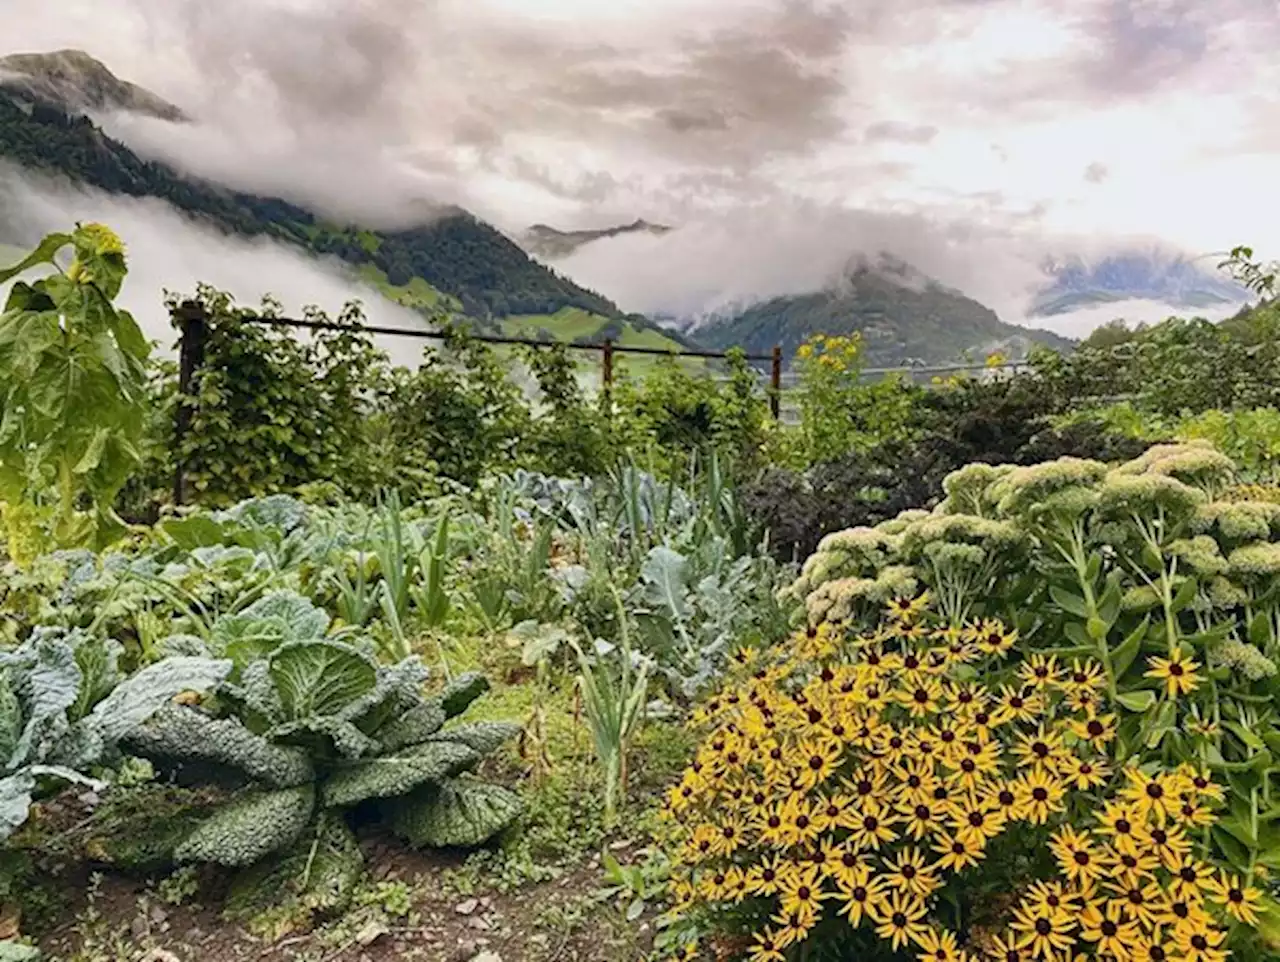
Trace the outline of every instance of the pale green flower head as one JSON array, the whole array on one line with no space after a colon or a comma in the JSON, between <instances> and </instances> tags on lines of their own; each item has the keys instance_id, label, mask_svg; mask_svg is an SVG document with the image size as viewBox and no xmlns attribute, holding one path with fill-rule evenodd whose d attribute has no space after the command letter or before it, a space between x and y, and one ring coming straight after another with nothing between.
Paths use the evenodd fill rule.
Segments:
<instances>
[{"instance_id":1,"label":"pale green flower head","mask_svg":"<svg viewBox=\"0 0 1280 962\"><path fill-rule=\"evenodd\" d=\"M806 612L811 625L826 621L848 621L863 616L876 616L892 598L915 595L917 584L909 569L898 566L889 566L876 578L851 577L828 581L809 594L805 601Z\"/></svg>"},{"instance_id":2,"label":"pale green flower head","mask_svg":"<svg viewBox=\"0 0 1280 962\"><path fill-rule=\"evenodd\" d=\"M1234 638L1228 638L1213 647L1208 654L1211 667L1226 667L1240 674L1250 681L1255 681L1274 676L1278 671L1275 663L1254 646Z\"/></svg>"},{"instance_id":3,"label":"pale green flower head","mask_svg":"<svg viewBox=\"0 0 1280 962\"><path fill-rule=\"evenodd\" d=\"M1138 457L1115 468L1113 473L1125 475L1134 475L1148 473L1154 464L1162 460L1192 451L1217 451L1212 443L1202 439L1183 442L1153 445Z\"/></svg>"},{"instance_id":4,"label":"pale green flower head","mask_svg":"<svg viewBox=\"0 0 1280 962\"><path fill-rule=\"evenodd\" d=\"M896 551L896 541L888 534L873 527L857 527L828 535L822 539L817 548L819 553L839 553L847 560L857 565L859 569L866 568L878 569L888 562Z\"/></svg>"},{"instance_id":5,"label":"pale green flower head","mask_svg":"<svg viewBox=\"0 0 1280 962\"><path fill-rule=\"evenodd\" d=\"M1153 587L1145 584L1127 589L1123 594L1121 600L1121 607L1124 612L1141 614L1161 606L1161 598L1159 592Z\"/></svg>"},{"instance_id":6,"label":"pale green flower head","mask_svg":"<svg viewBox=\"0 0 1280 962\"><path fill-rule=\"evenodd\" d=\"M1236 548L1229 554L1228 559L1231 574L1245 581L1253 581L1273 578L1280 575L1280 544L1259 542Z\"/></svg>"},{"instance_id":7,"label":"pale green flower head","mask_svg":"<svg viewBox=\"0 0 1280 962\"><path fill-rule=\"evenodd\" d=\"M1188 446L1183 450L1155 460L1150 465L1148 473L1171 477L1190 485L1209 491L1223 490L1234 481L1236 466L1231 459L1212 447Z\"/></svg>"},{"instance_id":8,"label":"pale green flower head","mask_svg":"<svg viewBox=\"0 0 1280 962\"><path fill-rule=\"evenodd\" d=\"M1199 575L1206 576L1220 575L1228 570L1227 559L1222 555L1216 540L1206 535L1199 535L1193 538L1176 540L1168 545L1167 549L1170 555Z\"/></svg>"},{"instance_id":9,"label":"pale green flower head","mask_svg":"<svg viewBox=\"0 0 1280 962\"><path fill-rule=\"evenodd\" d=\"M931 512L920 509L909 509L900 513L894 518L885 521L876 526L876 530L892 536L900 535L912 524L918 521L931 516Z\"/></svg>"},{"instance_id":10,"label":"pale green flower head","mask_svg":"<svg viewBox=\"0 0 1280 962\"><path fill-rule=\"evenodd\" d=\"M1214 501L1200 506L1193 519L1193 528L1197 531L1216 534L1225 541L1232 542L1269 539L1272 531L1280 528L1280 504L1250 501Z\"/></svg>"},{"instance_id":11,"label":"pale green flower head","mask_svg":"<svg viewBox=\"0 0 1280 962\"><path fill-rule=\"evenodd\" d=\"M1101 482L1107 474L1107 467L1103 462L1069 457L1034 465L1015 468L993 485L991 496L998 499L998 511L1004 515L1023 515L1052 495L1069 488L1089 488Z\"/></svg>"},{"instance_id":12,"label":"pale green flower head","mask_svg":"<svg viewBox=\"0 0 1280 962\"><path fill-rule=\"evenodd\" d=\"M1109 475L1102 487L1099 506L1102 511L1114 517L1135 514L1141 517L1150 517L1162 510L1166 517L1174 519L1190 515L1208 498L1203 492L1171 477L1157 474L1125 475L1116 470Z\"/></svg>"},{"instance_id":13,"label":"pale green flower head","mask_svg":"<svg viewBox=\"0 0 1280 962\"><path fill-rule=\"evenodd\" d=\"M943 480L943 488L947 496L943 503L947 513L968 514L987 516L992 514L998 499L992 496L991 486L1014 470L1013 466L1007 465L994 466L977 461L953 472Z\"/></svg>"},{"instance_id":14,"label":"pale green flower head","mask_svg":"<svg viewBox=\"0 0 1280 962\"><path fill-rule=\"evenodd\" d=\"M1248 603L1249 597L1247 592L1225 577L1216 577L1211 580L1208 586L1208 594L1212 607L1219 610L1232 610L1243 606Z\"/></svg>"}]
</instances>

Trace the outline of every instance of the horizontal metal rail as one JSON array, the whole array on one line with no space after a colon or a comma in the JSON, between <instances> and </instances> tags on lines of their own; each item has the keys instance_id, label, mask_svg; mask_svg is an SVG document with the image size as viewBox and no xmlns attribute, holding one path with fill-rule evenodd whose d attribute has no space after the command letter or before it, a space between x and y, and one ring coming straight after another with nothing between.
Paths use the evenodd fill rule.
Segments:
<instances>
[{"instance_id":1,"label":"horizontal metal rail","mask_svg":"<svg viewBox=\"0 0 1280 962\"><path fill-rule=\"evenodd\" d=\"M615 343L585 344L552 341L529 338L467 333L469 339L491 344L510 344L537 347L551 347L560 344L570 349L600 352L630 353L654 356L692 357L726 359L727 353L692 349L673 350L658 348L628 346ZM310 320L257 316L242 317L243 322L255 323L273 327L341 331L355 331L422 339L445 340L452 336L447 332L406 329L363 324L350 325ZM760 362L773 360L773 354L746 354L745 360Z\"/></svg>"}]
</instances>

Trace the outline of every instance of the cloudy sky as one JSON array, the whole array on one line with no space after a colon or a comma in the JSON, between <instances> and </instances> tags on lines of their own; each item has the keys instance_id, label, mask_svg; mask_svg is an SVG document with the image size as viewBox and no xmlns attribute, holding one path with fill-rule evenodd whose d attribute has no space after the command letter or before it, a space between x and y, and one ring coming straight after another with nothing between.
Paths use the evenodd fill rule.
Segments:
<instances>
[{"instance_id":1,"label":"cloudy sky","mask_svg":"<svg viewBox=\"0 0 1280 962\"><path fill-rule=\"evenodd\" d=\"M780 278L773 287L801 286L800 275L828 267L817 251L870 249L886 239L946 281L996 287L991 267L1054 246L1101 247L1138 238L1205 254L1244 242L1280 254L1280 60L1280 0L434 0L0 0L0 52L80 46L128 78L180 104L202 121L179 135L154 123L118 120L115 129L133 143L193 169L243 186L292 194L345 213L392 222L426 198L461 203L512 232L538 220L567 228L606 225L638 217L693 226L633 287L646 287L698 249ZM627 257L576 265L591 280L627 285L620 268L657 243L637 238L615 247ZM725 287L721 278L686 283Z\"/></svg>"}]
</instances>

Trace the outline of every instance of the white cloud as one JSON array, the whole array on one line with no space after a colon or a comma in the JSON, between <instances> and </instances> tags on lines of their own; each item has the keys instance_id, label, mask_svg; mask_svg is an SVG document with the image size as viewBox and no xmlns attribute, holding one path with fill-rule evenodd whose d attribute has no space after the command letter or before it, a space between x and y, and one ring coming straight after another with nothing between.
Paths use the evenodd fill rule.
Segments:
<instances>
[{"instance_id":1,"label":"white cloud","mask_svg":"<svg viewBox=\"0 0 1280 962\"><path fill-rule=\"evenodd\" d=\"M7 214L7 228L28 246L48 232L67 229L72 223L98 221L109 224L125 241L129 271L118 304L132 312L148 337L158 340L162 350L168 353L175 336L162 300L164 290L192 294L200 281L231 293L240 305L256 307L264 294L272 294L283 303L287 316L299 317L304 306L316 304L334 316L352 298L361 300L370 324L414 330L427 329L423 318L386 300L373 289L351 278L341 263L309 257L270 240L232 238L188 219L160 200L119 198L18 175L12 168L0 167L0 204ZM416 365L424 341L386 336L375 340L398 364Z\"/></svg>"},{"instance_id":2,"label":"white cloud","mask_svg":"<svg viewBox=\"0 0 1280 962\"><path fill-rule=\"evenodd\" d=\"M1272 188L1280 141L1274 134L1280 12L1271 0L928 0L428 0L165 0L0 0L1 51L77 46L202 118L202 124L177 131L138 119L115 119L112 128L141 149L233 185L297 197L336 213L387 222L421 217L426 201L459 203L514 233L536 220L567 228L602 226L638 218L688 225L666 239L627 236L586 250L564 266L572 276L634 307L715 302L805 289L860 250L889 248L1016 320L1039 253L1069 236L1108 248L1135 236L1158 238L1195 254L1243 243L1280 254L1280 195Z\"/></svg>"}]
</instances>

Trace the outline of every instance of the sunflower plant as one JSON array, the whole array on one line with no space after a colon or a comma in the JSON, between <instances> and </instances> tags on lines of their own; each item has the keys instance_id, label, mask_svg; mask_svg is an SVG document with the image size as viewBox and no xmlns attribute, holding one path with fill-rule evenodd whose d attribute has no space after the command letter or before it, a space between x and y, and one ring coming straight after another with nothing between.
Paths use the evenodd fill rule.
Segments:
<instances>
[{"instance_id":1,"label":"sunflower plant","mask_svg":"<svg viewBox=\"0 0 1280 962\"><path fill-rule=\"evenodd\" d=\"M916 959L920 962L1074 962L1079 959L1223 962L1229 946L1267 958L1255 928L1270 920L1271 905L1255 880L1210 862L1206 841L1226 794L1201 765L1160 758L1116 763L1117 712L1108 697L1105 670L1096 661L1019 651L1018 631L992 618L958 626L934 616L920 598L896 601L884 623L866 632L827 622L801 630L779 649L738 652L736 671L692 719L706 734L692 763L669 792L661 821L673 863L673 913L736 937L751 962L803 959Z\"/></svg>"}]
</instances>

